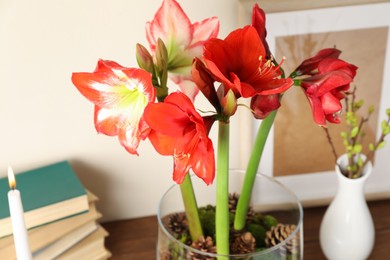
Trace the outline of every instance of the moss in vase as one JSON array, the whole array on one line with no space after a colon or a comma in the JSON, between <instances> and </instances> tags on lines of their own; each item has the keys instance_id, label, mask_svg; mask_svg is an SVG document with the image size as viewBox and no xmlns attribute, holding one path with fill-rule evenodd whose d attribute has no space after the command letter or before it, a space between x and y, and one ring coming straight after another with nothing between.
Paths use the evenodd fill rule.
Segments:
<instances>
[{"instance_id":1,"label":"moss in vase","mask_svg":"<svg viewBox=\"0 0 390 260\"><path fill-rule=\"evenodd\" d=\"M278 220L274 217L271 215L265 215L263 219L263 222L265 226L267 229L268 230L272 228L270 227L276 226L278 224Z\"/></svg>"},{"instance_id":2,"label":"moss in vase","mask_svg":"<svg viewBox=\"0 0 390 260\"><path fill-rule=\"evenodd\" d=\"M266 230L267 232L266 228L259 224L248 224L247 229L250 233L251 232L254 237L256 241L256 248L260 248L265 247L265 244Z\"/></svg>"},{"instance_id":3,"label":"moss in vase","mask_svg":"<svg viewBox=\"0 0 390 260\"><path fill-rule=\"evenodd\" d=\"M207 205L209 206L199 208L199 217L203 228L204 236L209 236L214 238L215 236L215 207L210 205Z\"/></svg>"}]
</instances>

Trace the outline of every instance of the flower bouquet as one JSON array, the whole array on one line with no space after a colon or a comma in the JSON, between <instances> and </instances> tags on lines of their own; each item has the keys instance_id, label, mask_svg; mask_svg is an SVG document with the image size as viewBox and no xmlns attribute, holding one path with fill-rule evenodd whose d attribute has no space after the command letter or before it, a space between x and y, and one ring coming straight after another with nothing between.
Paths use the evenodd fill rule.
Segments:
<instances>
[{"instance_id":1,"label":"flower bouquet","mask_svg":"<svg viewBox=\"0 0 390 260\"><path fill-rule=\"evenodd\" d=\"M283 95L290 87L301 87L309 102L315 123L324 127L328 123L339 123L340 100L344 99L355 76L357 67L339 59L341 52L334 48L320 50L316 55L303 61L289 76L285 76L282 66L284 59L277 61L271 53L266 40L266 14L257 4L253 7L252 24L233 31L223 39L218 38L219 22L215 16L192 24L176 0L164 0L153 19L146 24L146 36L150 48L136 44L136 58L140 68L128 68L108 60L99 60L95 71L73 73L72 80L79 92L95 105L94 121L97 132L110 136L118 136L119 142L129 153L138 155L137 148L141 141L148 139L159 154L173 157L173 180L179 185L182 199L185 206L185 214L172 214L168 218L170 235L178 241L178 245L195 248L196 255L189 256L172 244L166 249L170 252L159 258L175 259L180 258L209 259L235 254L239 255L264 250L263 240L268 236L269 247L282 243L284 238L295 236L294 227L283 225L289 223L279 223L275 216L254 212L250 204L259 163L270 130L272 126ZM257 119L262 119L254 144L252 153L238 195L229 192L229 119L235 115L238 108L245 109ZM216 183L215 205L198 207L192 182L195 177L208 185ZM214 110L207 112L195 108L194 101L200 92L210 103ZM218 144L215 155L213 143L208 134L214 123L218 123ZM242 104L243 99L250 99L250 108ZM294 253L296 258L303 258L301 250ZM180 90L172 91L172 85L177 85ZM211 230L206 224L216 227ZM276 241L273 236L282 238Z\"/></svg>"}]
</instances>

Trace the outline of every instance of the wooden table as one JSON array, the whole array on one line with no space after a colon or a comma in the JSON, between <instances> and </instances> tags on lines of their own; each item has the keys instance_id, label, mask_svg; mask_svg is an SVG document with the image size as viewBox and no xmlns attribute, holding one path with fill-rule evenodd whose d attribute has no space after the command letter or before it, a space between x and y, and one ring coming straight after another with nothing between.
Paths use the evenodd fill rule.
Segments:
<instances>
[{"instance_id":1,"label":"wooden table","mask_svg":"<svg viewBox=\"0 0 390 260\"><path fill-rule=\"evenodd\" d=\"M155 216L142 218L102 223L110 234L106 241L106 248L112 252L112 259L120 259L151 260L155 259L155 253L157 230L157 221ZM372 201L368 203L374 220L376 232L375 245L372 253L369 259L376 259L381 260L386 259L390 259L390 200L382 200L380 201ZM319 241L319 226L326 207L313 207L304 209L304 258L316 260L325 258L320 248Z\"/></svg>"}]
</instances>

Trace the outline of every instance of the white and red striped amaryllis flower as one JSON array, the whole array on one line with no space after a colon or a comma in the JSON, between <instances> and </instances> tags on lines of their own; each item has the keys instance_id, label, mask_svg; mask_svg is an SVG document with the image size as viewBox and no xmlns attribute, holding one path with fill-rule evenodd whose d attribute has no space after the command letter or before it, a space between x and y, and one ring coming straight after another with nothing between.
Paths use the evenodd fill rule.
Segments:
<instances>
[{"instance_id":1,"label":"white and red striped amaryllis flower","mask_svg":"<svg viewBox=\"0 0 390 260\"><path fill-rule=\"evenodd\" d=\"M95 71L91 73L85 72L72 73L72 82L80 92L84 96L95 105L94 121L97 132L110 136L118 136L120 143L129 153L138 155L137 148L141 140L147 139L149 128L143 119L143 115L144 109L148 103L155 102L156 93L152 83L151 74L141 69L135 68L125 68L113 61L99 60Z\"/></svg>"},{"instance_id":2,"label":"white and red striped amaryllis flower","mask_svg":"<svg viewBox=\"0 0 390 260\"><path fill-rule=\"evenodd\" d=\"M203 53L203 45L206 40L217 37L219 30L219 21L217 17L212 17L199 22L192 23L179 4L174 0L164 0L154 17L154 19L146 24L146 31L147 39L153 53L156 49L156 45L159 38L164 42L168 52L168 70L170 79L176 83L186 95L192 99L196 96L198 90L191 78L191 68L194 57L201 57Z\"/></svg>"}]
</instances>

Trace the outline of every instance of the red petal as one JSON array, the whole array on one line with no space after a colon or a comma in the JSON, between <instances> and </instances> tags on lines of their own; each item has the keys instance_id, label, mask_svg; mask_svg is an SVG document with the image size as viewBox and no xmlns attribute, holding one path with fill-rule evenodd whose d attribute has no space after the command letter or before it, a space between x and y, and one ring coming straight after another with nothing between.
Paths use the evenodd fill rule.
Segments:
<instances>
[{"instance_id":1,"label":"red petal","mask_svg":"<svg viewBox=\"0 0 390 260\"><path fill-rule=\"evenodd\" d=\"M253 6L252 13L252 25L256 30L264 46L266 53L266 57L263 57L269 59L270 57L270 52L268 44L266 40L267 33L266 28L266 16L264 11L259 7L257 3Z\"/></svg>"},{"instance_id":2,"label":"red petal","mask_svg":"<svg viewBox=\"0 0 390 260\"><path fill-rule=\"evenodd\" d=\"M258 70L259 60L260 57L265 57L265 50L259 36L254 27L250 26L245 27L234 31L229 34L225 39L226 43L231 47L235 54L239 56L245 65L245 68L251 68L256 67ZM233 62L232 60L228 62Z\"/></svg>"},{"instance_id":3,"label":"red petal","mask_svg":"<svg viewBox=\"0 0 390 260\"><path fill-rule=\"evenodd\" d=\"M208 185L212 183L214 179L215 175L215 157L213 146L211 140L209 140L200 143L197 151L193 154L191 159L192 163L192 168L195 174L200 178Z\"/></svg>"},{"instance_id":4,"label":"red petal","mask_svg":"<svg viewBox=\"0 0 390 260\"><path fill-rule=\"evenodd\" d=\"M308 98L311 108L313 116L314 121L319 125L326 125L325 117L324 113L322 109L322 104L319 98L314 97L306 94L307 99Z\"/></svg>"},{"instance_id":5,"label":"red petal","mask_svg":"<svg viewBox=\"0 0 390 260\"><path fill-rule=\"evenodd\" d=\"M179 108L183 111L188 115L190 115L195 118L197 122L202 122L202 119L198 112L196 112L195 108L193 103L187 96L180 92L173 92L175 93L171 93L165 100L164 103L168 103Z\"/></svg>"},{"instance_id":6,"label":"red petal","mask_svg":"<svg viewBox=\"0 0 390 260\"><path fill-rule=\"evenodd\" d=\"M156 150L156 151L162 155L173 155L174 153L174 145L176 141L176 138L161 134L156 131L152 130L149 134L148 137L152 144Z\"/></svg>"},{"instance_id":7,"label":"red petal","mask_svg":"<svg viewBox=\"0 0 390 260\"><path fill-rule=\"evenodd\" d=\"M339 112L342 108L342 106L339 100L330 93L328 92L329 93L325 93L320 99L322 104L322 108L325 114L333 114Z\"/></svg>"},{"instance_id":8,"label":"red petal","mask_svg":"<svg viewBox=\"0 0 390 260\"><path fill-rule=\"evenodd\" d=\"M217 95L214 85L215 80L214 80L209 71L201 60L197 58L196 57L193 64L192 73L192 77L198 88L209 101L215 108L219 112L221 108Z\"/></svg>"},{"instance_id":9,"label":"red petal","mask_svg":"<svg viewBox=\"0 0 390 260\"><path fill-rule=\"evenodd\" d=\"M263 86L264 90L258 91L256 92L257 94L266 95L278 94L284 92L290 88L293 84L293 80L290 78L284 79L286 78L281 78L283 79L274 79L270 80L267 82L265 82Z\"/></svg>"},{"instance_id":10,"label":"red petal","mask_svg":"<svg viewBox=\"0 0 390 260\"><path fill-rule=\"evenodd\" d=\"M299 71L299 74L306 74L313 75L317 69L320 62L321 62L326 58L333 58L337 59L341 53L341 51L335 48L327 48L319 51L316 55L311 58L304 60L301 64L295 71Z\"/></svg>"},{"instance_id":11,"label":"red petal","mask_svg":"<svg viewBox=\"0 0 390 260\"><path fill-rule=\"evenodd\" d=\"M188 117L178 106L169 104L165 102L163 103L151 103L147 105L144 111L144 117L147 124L153 129L164 135L174 136L179 137L183 135L183 131L184 127L188 124Z\"/></svg>"}]
</instances>

